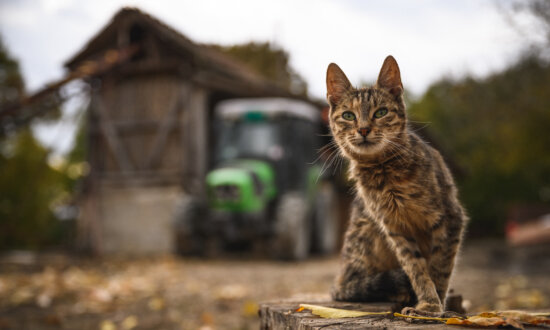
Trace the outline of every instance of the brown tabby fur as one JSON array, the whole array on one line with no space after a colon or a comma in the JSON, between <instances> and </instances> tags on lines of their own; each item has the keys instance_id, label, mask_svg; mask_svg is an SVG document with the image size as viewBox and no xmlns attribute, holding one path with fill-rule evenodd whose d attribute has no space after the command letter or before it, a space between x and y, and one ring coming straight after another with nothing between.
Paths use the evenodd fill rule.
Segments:
<instances>
[{"instance_id":1,"label":"brown tabby fur","mask_svg":"<svg viewBox=\"0 0 550 330\"><path fill-rule=\"evenodd\" d=\"M408 305L416 303L416 311L442 312L447 289L467 217L457 197L457 191L452 176L439 153L408 128L401 80L398 65L393 57L388 56L384 62L377 82L373 87L354 89L340 68L334 63L329 65L327 73L327 97L330 107L330 128L341 153L350 162L349 177L355 181L356 197L342 252L342 267L331 292L335 300L354 301L393 301ZM387 114L379 118L374 118L374 113L381 108L387 108ZM345 111L355 114L353 120L346 120L342 116Z\"/></svg>"}]
</instances>

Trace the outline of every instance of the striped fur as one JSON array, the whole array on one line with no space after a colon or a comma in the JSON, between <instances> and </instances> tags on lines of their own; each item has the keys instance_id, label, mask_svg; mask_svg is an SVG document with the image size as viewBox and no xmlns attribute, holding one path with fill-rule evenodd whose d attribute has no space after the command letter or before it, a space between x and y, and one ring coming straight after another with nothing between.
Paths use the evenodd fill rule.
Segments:
<instances>
[{"instance_id":1,"label":"striped fur","mask_svg":"<svg viewBox=\"0 0 550 330\"><path fill-rule=\"evenodd\" d=\"M341 154L350 161L349 176L355 182L356 196L342 251L342 267L333 287L332 294L334 299L348 301L363 301L382 300L398 302L407 305L416 304L416 310L438 312L442 311L455 259L462 237L467 217L457 197L457 190L452 177L440 154L408 128L399 67L390 55L383 64L377 83L373 87L354 89L340 68L335 64L330 64L327 73L327 99L330 105L330 127ZM381 108L384 115L379 118L375 115Z\"/></svg>"}]
</instances>

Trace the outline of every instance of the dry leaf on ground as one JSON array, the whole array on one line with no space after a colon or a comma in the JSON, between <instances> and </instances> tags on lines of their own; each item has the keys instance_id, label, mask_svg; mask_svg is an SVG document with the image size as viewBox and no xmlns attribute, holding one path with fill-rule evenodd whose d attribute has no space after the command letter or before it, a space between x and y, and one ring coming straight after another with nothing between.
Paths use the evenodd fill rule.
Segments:
<instances>
[{"instance_id":1,"label":"dry leaf on ground","mask_svg":"<svg viewBox=\"0 0 550 330\"><path fill-rule=\"evenodd\" d=\"M319 316L323 318L350 318L366 316L373 315L388 315L392 312L367 312L351 310L347 310L327 307L315 305L305 304L300 304L300 308L311 310L312 313Z\"/></svg>"},{"instance_id":2,"label":"dry leaf on ground","mask_svg":"<svg viewBox=\"0 0 550 330\"><path fill-rule=\"evenodd\" d=\"M479 315L469 317L465 319L451 318L445 324L456 325L469 325L478 327L510 326L517 329L523 329L523 324L530 325L549 325L550 321L549 314L535 313L529 313L521 311L496 311L492 312L486 312L478 314Z\"/></svg>"},{"instance_id":3,"label":"dry leaf on ground","mask_svg":"<svg viewBox=\"0 0 550 330\"><path fill-rule=\"evenodd\" d=\"M462 319L457 317L446 318L434 317L412 316L405 315L398 313L393 313L394 317L411 318L427 321L437 321L442 322L448 325L458 325L480 327L508 326L518 329L523 329L523 325L550 325L550 314L542 313L529 313L521 311L496 311L492 312L486 312L473 316ZM391 312L368 312L340 309L308 304L300 304L300 308L295 311L298 312L305 310L303 309L311 310L312 314L325 318L350 318L367 316L372 315L382 315L386 316L392 314Z\"/></svg>"}]
</instances>

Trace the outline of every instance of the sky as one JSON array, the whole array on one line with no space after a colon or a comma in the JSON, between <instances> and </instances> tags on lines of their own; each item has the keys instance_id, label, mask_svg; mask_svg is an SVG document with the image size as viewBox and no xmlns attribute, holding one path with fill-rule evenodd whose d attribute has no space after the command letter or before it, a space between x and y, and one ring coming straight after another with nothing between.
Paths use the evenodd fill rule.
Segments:
<instances>
[{"instance_id":1,"label":"sky","mask_svg":"<svg viewBox=\"0 0 550 330\"><path fill-rule=\"evenodd\" d=\"M518 15L511 19L501 8L510 1L482 0L447 1L443 0L375 0L371 1L353 0L200 0L155 0L97 0L93 1L63 0L0 0L0 33L11 54L19 60L29 91L35 90L48 82L63 77L63 63L82 48L86 42L102 28L122 6L137 7L163 21L196 42L205 43L217 43L226 45L251 41L270 41L288 51L292 67L306 79L312 97L324 99L326 67L332 61L342 68L354 85L364 82L374 82L385 57L391 53L398 61L404 86L414 96L419 96L434 82L443 77L459 78L468 75L482 78L511 64L522 50L544 37L527 16Z\"/></svg>"}]
</instances>

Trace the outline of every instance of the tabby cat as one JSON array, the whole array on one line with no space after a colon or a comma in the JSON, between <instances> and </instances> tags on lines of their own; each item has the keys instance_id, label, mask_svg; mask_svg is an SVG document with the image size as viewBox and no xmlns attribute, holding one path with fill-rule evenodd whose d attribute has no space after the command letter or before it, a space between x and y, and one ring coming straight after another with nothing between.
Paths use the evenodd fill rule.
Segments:
<instances>
[{"instance_id":1,"label":"tabby cat","mask_svg":"<svg viewBox=\"0 0 550 330\"><path fill-rule=\"evenodd\" d=\"M408 127L399 68L394 58L389 55L384 62L375 86L357 89L353 87L341 69L332 62L327 68L327 99L330 106L329 119L332 134L341 154L349 160L349 176L355 182L356 196L342 251L342 266L332 290L334 300L353 301L390 301L416 307L408 309L417 312L442 312L455 259L461 240L467 217L457 197L457 191L451 175L440 154L426 143Z\"/></svg>"}]
</instances>

